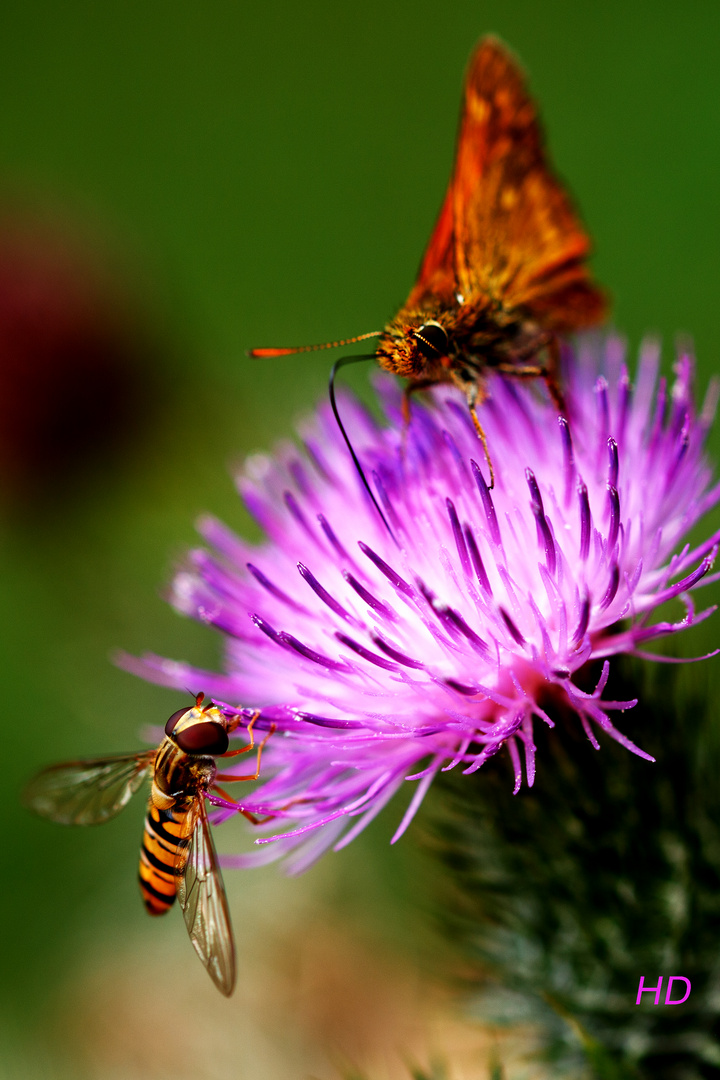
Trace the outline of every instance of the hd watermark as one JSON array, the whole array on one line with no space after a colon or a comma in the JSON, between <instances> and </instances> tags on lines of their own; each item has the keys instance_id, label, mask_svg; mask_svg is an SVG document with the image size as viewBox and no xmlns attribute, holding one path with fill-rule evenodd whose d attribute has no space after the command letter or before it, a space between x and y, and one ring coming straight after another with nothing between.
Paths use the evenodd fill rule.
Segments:
<instances>
[{"instance_id":1,"label":"hd watermark","mask_svg":"<svg viewBox=\"0 0 720 1080\"><path fill-rule=\"evenodd\" d=\"M689 979L683 976L676 975L668 977L667 987L663 1004L668 1005L680 1005L687 1001L691 992L691 983ZM636 1001L636 1005L641 1004L642 994L654 994L654 1005L661 1004L661 995L664 976L660 977L656 986L645 986L645 976L641 976L639 983ZM673 983L684 984L684 995L680 997L672 997L682 991L682 986L673 987Z\"/></svg>"}]
</instances>

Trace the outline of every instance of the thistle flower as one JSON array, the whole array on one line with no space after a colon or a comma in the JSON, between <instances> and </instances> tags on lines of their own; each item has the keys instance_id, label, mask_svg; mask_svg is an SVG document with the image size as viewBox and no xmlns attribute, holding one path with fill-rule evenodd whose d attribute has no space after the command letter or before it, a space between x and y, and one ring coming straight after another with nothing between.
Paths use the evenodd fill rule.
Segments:
<instances>
[{"instance_id":1,"label":"thistle flower","mask_svg":"<svg viewBox=\"0 0 720 1080\"><path fill-rule=\"evenodd\" d=\"M560 418L537 386L496 378L482 416L495 466L495 487L489 490L482 452L466 408L452 388L435 388L429 407L413 400L411 425L402 424L400 389L384 378L378 386L389 425L380 426L351 398L341 404L350 435L392 531L364 493L328 408L322 408L303 433L304 453L291 446L249 459L237 483L247 506L269 538L257 547L243 542L215 519L203 519L199 530L211 549L194 551L171 587L177 609L218 629L225 640L225 671L221 675L152 656L123 662L148 679L179 688L200 686L233 714L262 710L255 728L279 727L268 745L261 784L242 803L244 809L274 816L259 852L225 858L226 865L244 866L288 854L291 870L300 871L329 846L340 848L354 838L409 779L417 785L393 841L404 832L438 771L457 768L470 775L501 750L507 752L517 793L524 777L531 786L535 775L534 723L553 725L547 703L573 714L596 750L598 730L650 761L654 760L617 728L611 716L637 703L603 699L611 657L620 654L646 655L647 644L700 622L712 609L696 614L689 595L711 569L720 532L691 549L683 538L720 497L703 454L713 403L697 416L692 399L692 358L680 354L671 391L658 379L659 349L652 341L643 346L634 388L624 364L621 341L586 338L568 364L565 379L570 421ZM686 605L680 621L651 621L656 608L677 597ZM594 689L576 675L592 661L602 661ZM234 806L215 798L217 821L234 814Z\"/></svg>"}]
</instances>

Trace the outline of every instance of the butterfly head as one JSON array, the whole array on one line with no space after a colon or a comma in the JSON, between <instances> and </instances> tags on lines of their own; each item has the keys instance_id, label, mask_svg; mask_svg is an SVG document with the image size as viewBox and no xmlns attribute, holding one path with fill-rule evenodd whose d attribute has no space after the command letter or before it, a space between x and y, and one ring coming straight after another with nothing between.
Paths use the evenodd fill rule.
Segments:
<instances>
[{"instance_id":1,"label":"butterfly head","mask_svg":"<svg viewBox=\"0 0 720 1080\"><path fill-rule=\"evenodd\" d=\"M411 326L406 322L397 322L381 340L378 351L378 357L382 366L403 377L419 380L426 377L439 365L445 366L450 349L450 339L447 331L441 323L433 318L424 320L417 318Z\"/></svg>"},{"instance_id":2,"label":"butterfly head","mask_svg":"<svg viewBox=\"0 0 720 1080\"><path fill-rule=\"evenodd\" d=\"M210 703L203 706L204 694L199 694L193 707L179 710L172 714L165 725L165 734L175 742L177 746L187 754L216 756L224 754L229 747L228 730L228 721L221 711Z\"/></svg>"}]
</instances>

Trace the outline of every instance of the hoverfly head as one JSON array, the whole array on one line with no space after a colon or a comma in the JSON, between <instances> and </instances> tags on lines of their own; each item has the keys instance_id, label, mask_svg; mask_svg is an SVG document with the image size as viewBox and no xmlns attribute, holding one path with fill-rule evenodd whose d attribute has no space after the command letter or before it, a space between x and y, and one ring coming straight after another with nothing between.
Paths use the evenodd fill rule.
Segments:
<instances>
[{"instance_id":1,"label":"hoverfly head","mask_svg":"<svg viewBox=\"0 0 720 1080\"><path fill-rule=\"evenodd\" d=\"M217 756L225 753L229 746L226 718L217 707L210 705L202 707L203 694L198 694L194 707L179 710L172 714L165 725L165 734L173 740L181 750L188 754Z\"/></svg>"}]
</instances>

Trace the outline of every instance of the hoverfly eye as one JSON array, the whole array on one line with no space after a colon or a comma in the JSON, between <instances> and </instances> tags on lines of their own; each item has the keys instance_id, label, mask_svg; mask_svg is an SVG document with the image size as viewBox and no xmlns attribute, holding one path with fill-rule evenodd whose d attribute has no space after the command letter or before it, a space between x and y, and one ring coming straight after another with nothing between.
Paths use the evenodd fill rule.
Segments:
<instances>
[{"instance_id":1,"label":"hoverfly eye","mask_svg":"<svg viewBox=\"0 0 720 1080\"><path fill-rule=\"evenodd\" d=\"M214 721L203 721L192 725L178 732L174 739L180 749L189 754L200 754L216 756L223 754L228 750L229 740L227 733L221 724Z\"/></svg>"},{"instance_id":2,"label":"hoverfly eye","mask_svg":"<svg viewBox=\"0 0 720 1080\"><path fill-rule=\"evenodd\" d=\"M168 719L165 726L165 734L171 736L179 720L189 711L187 707L176 711Z\"/></svg>"},{"instance_id":3,"label":"hoverfly eye","mask_svg":"<svg viewBox=\"0 0 720 1080\"><path fill-rule=\"evenodd\" d=\"M448 337L444 328L438 322L427 322L413 332L417 341L419 350L426 358L431 359L439 355L446 355L448 347Z\"/></svg>"}]
</instances>

